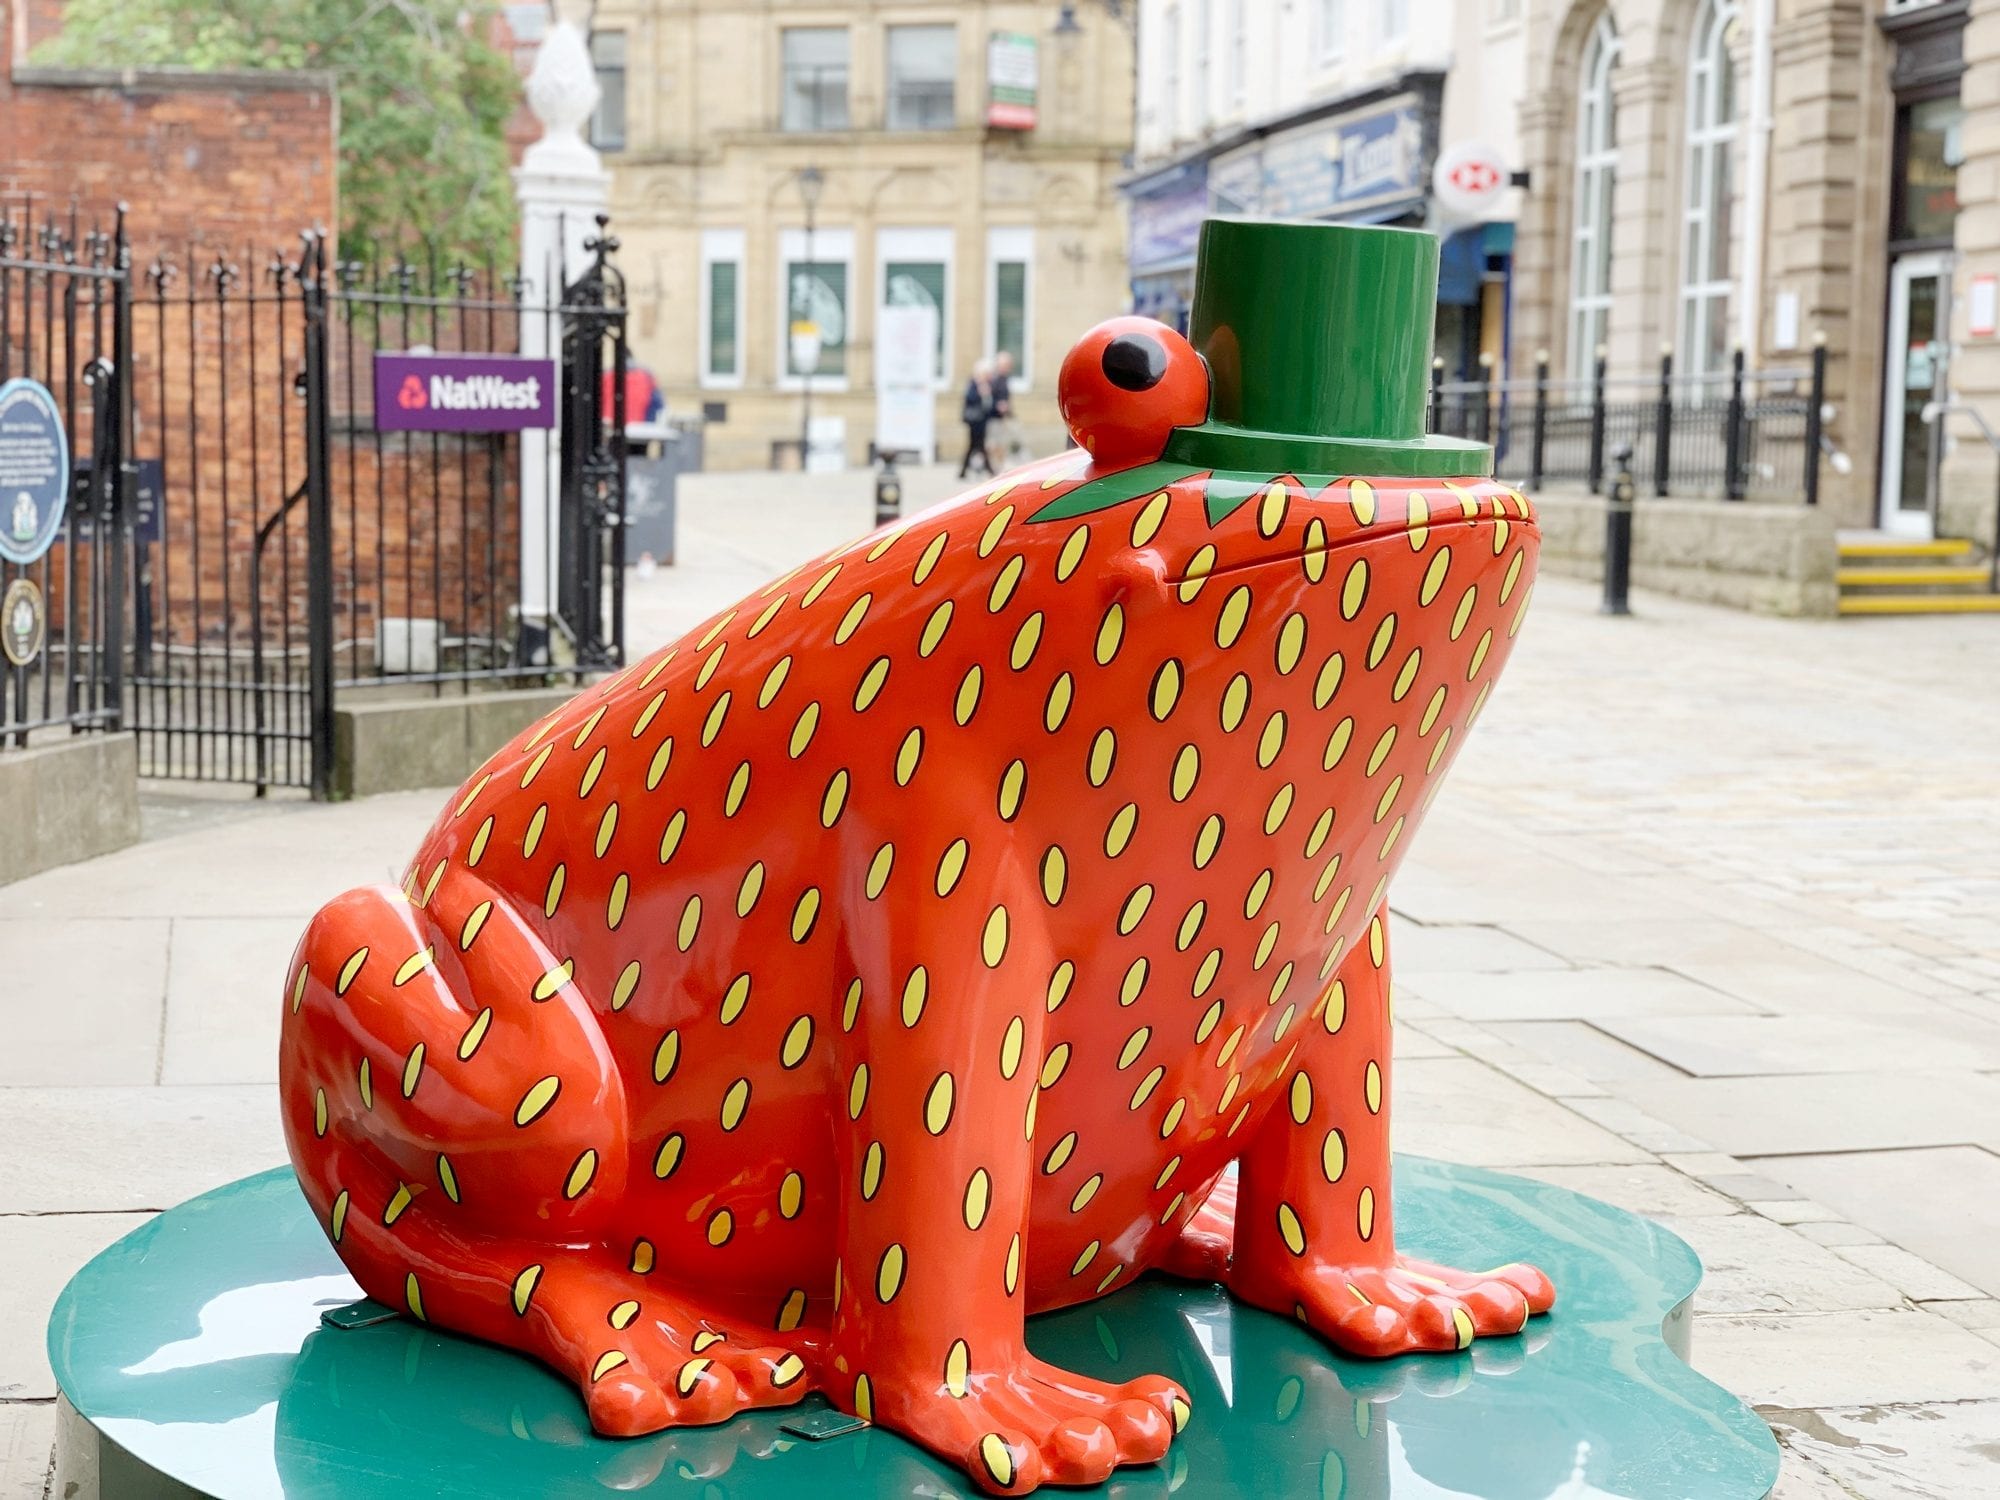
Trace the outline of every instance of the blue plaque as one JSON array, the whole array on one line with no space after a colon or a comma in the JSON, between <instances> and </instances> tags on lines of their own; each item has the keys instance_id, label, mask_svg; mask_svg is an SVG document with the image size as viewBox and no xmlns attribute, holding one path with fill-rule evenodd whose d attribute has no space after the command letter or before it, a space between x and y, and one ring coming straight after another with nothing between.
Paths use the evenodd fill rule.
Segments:
<instances>
[{"instance_id":1,"label":"blue plaque","mask_svg":"<svg viewBox=\"0 0 2000 1500\"><path fill-rule=\"evenodd\" d=\"M61 414L49 389L38 382L17 378L0 385L0 558L25 566L47 553L62 526L70 483L70 456Z\"/></svg>"}]
</instances>

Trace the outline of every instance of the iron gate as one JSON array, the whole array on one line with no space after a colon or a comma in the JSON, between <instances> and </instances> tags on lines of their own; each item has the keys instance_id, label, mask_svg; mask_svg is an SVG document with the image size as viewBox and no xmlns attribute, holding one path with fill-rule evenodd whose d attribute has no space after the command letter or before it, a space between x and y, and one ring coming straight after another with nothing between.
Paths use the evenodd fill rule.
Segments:
<instances>
[{"instance_id":1,"label":"iron gate","mask_svg":"<svg viewBox=\"0 0 2000 1500\"><path fill-rule=\"evenodd\" d=\"M330 788L335 694L432 694L577 679L623 661L625 297L602 220L578 275L553 268L544 297L521 275L401 252L340 259L322 234L305 234L291 252L263 255L161 254L135 267L124 237L0 217L0 373L29 370L58 396L78 459L71 514L57 546L33 568L51 601L49 645L36 672L0 673L0 729L18 738L48 725L136 730L142 775L307 787L323 797ZM386 432L376 426L371 368L377 351L516 353L541 349L559 363L556 442L510 433ZM541 546L553 560L546 608L523 608L523 514L542 518ZM523 510L524 485L549 501Z\"/></svg>"}]
</instances>

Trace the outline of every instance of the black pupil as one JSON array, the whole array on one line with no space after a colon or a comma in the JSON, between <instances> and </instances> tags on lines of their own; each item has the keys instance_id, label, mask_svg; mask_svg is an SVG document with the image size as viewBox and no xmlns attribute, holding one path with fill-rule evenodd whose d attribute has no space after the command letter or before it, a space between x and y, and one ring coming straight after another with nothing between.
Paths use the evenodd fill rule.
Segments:
<instances>
[{"instance_id":1,"label":"black pupil","mask_svg":"<svg viewBox=\"0 0 2000 1500\"><path fill-rule=\"evenodd\" d=\"M1153 338L1138 334L1124 334L1113 339L1106 347L1100 361L1106 378L1121 389L1135 392L1149 390L1164 377L1167 367L1167 354L1162 344Z\"/></svg>"}]
</instances>

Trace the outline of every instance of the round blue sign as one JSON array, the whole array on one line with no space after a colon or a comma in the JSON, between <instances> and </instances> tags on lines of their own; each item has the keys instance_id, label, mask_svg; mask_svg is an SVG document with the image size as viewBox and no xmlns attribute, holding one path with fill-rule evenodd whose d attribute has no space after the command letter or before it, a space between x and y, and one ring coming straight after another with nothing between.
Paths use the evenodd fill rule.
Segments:
<instances>
[{"instance_id":1,"label":"round blue sign","mask_svg":"<svg viewBox=\"0 0 2000 1500\"><path fill-rule=\"evenodd\" d=\"M71 481L71 466L66 433L55 400L46 386L28 379L12 379L0 385L0 558L23 566L42 557L53 544L63 522Z\"/></svg>"}]
</instances>

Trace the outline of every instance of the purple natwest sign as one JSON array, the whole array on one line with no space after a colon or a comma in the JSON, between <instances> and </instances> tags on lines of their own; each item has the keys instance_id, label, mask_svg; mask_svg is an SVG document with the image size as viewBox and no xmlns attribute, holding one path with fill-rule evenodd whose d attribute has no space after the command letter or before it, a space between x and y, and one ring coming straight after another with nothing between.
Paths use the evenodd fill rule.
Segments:
<instances>
[{"instance_id":1,"label":"purple natwest sign","mask_svg":"<svg viewBox=\"0 0 2000 1500\"><path fill-rule=\"evenodd\" d=\"M374 358L374 406L378 431L496 432L554 428L556 407L555 372L552 360L513 355L376 352Z\"/></svg>"}]
</instances>

